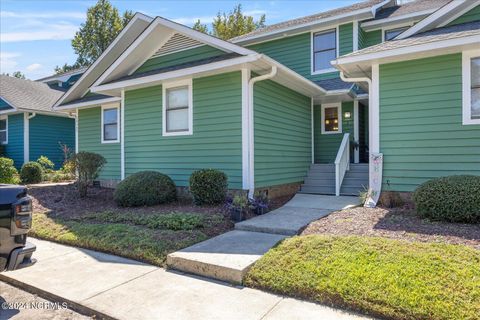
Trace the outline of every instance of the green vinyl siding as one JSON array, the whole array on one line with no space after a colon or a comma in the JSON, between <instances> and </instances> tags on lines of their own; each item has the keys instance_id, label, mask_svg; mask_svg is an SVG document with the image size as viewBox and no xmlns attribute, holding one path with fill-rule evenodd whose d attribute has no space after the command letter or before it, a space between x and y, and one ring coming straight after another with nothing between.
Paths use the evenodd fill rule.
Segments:
<instances>
[{"instance_id":1,"label":"green vinyl siding","mask_svg":"<svg viewBox=\"0 0 480 320\"><path fill-rule=\"evenodd\" d=\"M4 144L6 156L14 161L14 164L17 169L20 169L23 164L24 158L24 117L23 112L22 114L8 115L8 142L5 146Z\"/></svg>"},{"instance_id":2,"label":"green vinyl siding","mask_svg":"<svg viewBox=\"0 0 480 320\"><path fill-rule=\"evenodd\" d=\"M339 26L339 54L340 56L353 52L353 23L347 23L349 24L344 24Z\"/></svg>"},{"instance_id":3,"label":"green vinyl siding","mask_svg":"<svg viewBox=\"0 0 480 320\"><path fill-rule=\"evenodd\" d=\"M134 72L136 73L140 73L161 68L163 68L207 58L225 54L225 52L219 49L205 45L203 46L169 54L151 58L147 61Z\"/></svg>"},{"instance_id":4,"label":"green vinyl siding","mask_svg":"<svg viewBox=\"0 0 480 320\"><path fill-rule=\"evenodd\" d=\"M78 144L79 151L85 151L97 153L105 157L107 162L102 169L98 178L100 180L120 180L120 143L101 143L101 107L94 107L96 108L82 109L79 110L78 123Z\"/></svg>"},{"instance_id":5,"label":"green vinyl siding","mask_svg":"<svg viewBox=\"0 0 480 320\"><path fill-rule=\"evenodd\" d=\"M333 163L335 159L342 140L345 133L350 133L350 140L353 141L353 136L354 132L353 125L354 121L353 108L353 101L348 102L342 102L341 108L342 110L342 133L334 134L321 134L321 126L322 118L320 105L314 106L314 155L315 163ZM345 112L350 112L351 117L349 119L345 118Z\"/></svg>"},{"instance_id":6,"label":"green vinyl siding","mask_svg":"<svg viewBox=\"0 0 480 320\"><path fill-rule=\"evenodd\" d=\"M380 149L384 156L383 184L385 188L398 191L412 191L422 182L436 177L463 174L480 175L480 125L462 125L462 74L461 53L409 61L380 65Z\"/></svg>"},{"instance_id":7,"label":"green vinyl siding","mask_svg":"<svg viewBox=\"0 0 480 320\"><path fill-rule=\"evenodd\" d=\"M368 32L365 31L361 28L359 28L359 49L361 49L369 47L378 44L382 42L382 30L376 30Z\"/></svg>"},{"instance_id":8,"label":"green vinyl siding","mask_svg":"<svg viewBox=\"0 0 480 320\"><path fill-rule=\"evenodd\" d=\"M31 161L36 161L41 155L48 157L55 164L55 168L58 169L63 165L63 154L59 144L66 144L73 151L75 147L75 120L70 118L41 115L37 114L36 116L29 120L29 128L30 150L29 156Z\"/></svg>"},{"instance_id":9,"label":"green vinyl siding","mask_svg":"<svg viewBox=\"0 0 480 320\"><path fill-rule=\"evenodd\" d=\"M241 75L240 71L193 80L193 135L177 136L162 136L162 86L157 86L125 92L125 163L126 177L141 170L155 170L169 175L178 186L186 187L191 173L196 169L212 168L224 171L228 175L229 189L242 189L242 139Z\"/></svg>"},{"instance_id":10,"label":"green vinyl siding","mask_svg":"<svg viewBox=\"0 0 480 320\"><path fill-rule=\"evenodd\" d=\"M256 83L254 91L254 154L255 188L263 187L303 181L311 162L311 99L269 80Z\"/></svg>"},{"instance_id":11,"label":"green vinyl siding","mask_svg":"<svg viewBox=\"0 0 480 320\"><path fill-rule=\"evenodd\" d=\"M456 19L448 24L447 26L450 26L465 23L476 21L480 21L480 6L477 6L472 9Z\"/></svg>"},{"instance_id":12,"label":"green vinyl siding","mask_svg":"<svg viewBox=\"0 0 480 320\"><path fill-rule=\"evenodd\" d=\"M311 32L301 34L252 45L249 48L258 52L263 53L274 59L303 76L311 80L320 80L325 79L338 78L338 72L334 72L322 74L314 75L311 74L312 67L311 66Z\"/></svg>"}]
</instances>

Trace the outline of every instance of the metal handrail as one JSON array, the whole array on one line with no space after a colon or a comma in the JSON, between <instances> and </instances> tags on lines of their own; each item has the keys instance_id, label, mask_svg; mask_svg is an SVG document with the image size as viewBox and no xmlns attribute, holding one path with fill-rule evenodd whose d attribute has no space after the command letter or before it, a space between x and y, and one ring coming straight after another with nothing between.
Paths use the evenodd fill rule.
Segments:
<instances>
[{"instance_id":1,"label":"metal handrail","mask_svg":"<svg viewBox=\"0 0 480 320\"><path fill-rule=\"evenodd\" d=\"M350 133L343 134L344 135L336 157L335 162L335 184L336 196L339 196L341 187L346 171L349 170L350 162Z\"/></svg>"}]
</instances>

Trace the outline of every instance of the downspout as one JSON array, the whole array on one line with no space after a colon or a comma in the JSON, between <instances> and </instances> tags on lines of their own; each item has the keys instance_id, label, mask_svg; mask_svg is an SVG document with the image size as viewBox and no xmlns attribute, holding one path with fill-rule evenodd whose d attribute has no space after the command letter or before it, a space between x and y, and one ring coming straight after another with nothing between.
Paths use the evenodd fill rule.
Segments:
<instances>
[{"instance_id":1,"label":"downspout","mask_svg":"<svg viewBox=\"0 0 480 320\"><path fill-rule=\"evenodd\" d=\"M253 199L255 187L254 176L254 90L253 92L254 84L257 82L270 79L274 77L277 73L277 66L273 65L270 72L266 74L249 79L249 111L248 115L249 121L249 132L248 136L249 148L249 186L248 197Z\"/></svg>"},{"instance_id":2,"label":"downspout","mask_svg":"<svg viewBox=\"0 0 480 320\"><path fill-rule=\"evenodd\" d=\"M30 161L30 157L29 152L30 148L29 129L29 120L35 117L36 113L35 112L31 114L27 113L24 113L24 163L26 163Z\"/></svg>"}]
</instances>

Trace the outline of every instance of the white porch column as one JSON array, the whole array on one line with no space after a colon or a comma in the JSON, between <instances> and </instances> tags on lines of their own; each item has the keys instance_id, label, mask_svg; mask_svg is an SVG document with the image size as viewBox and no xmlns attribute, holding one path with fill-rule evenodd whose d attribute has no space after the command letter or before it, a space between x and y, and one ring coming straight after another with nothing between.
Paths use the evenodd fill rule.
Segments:
<instances>
[{"instance_id":1,"label":"white porch column","mask_svg":"<svg viewBox=\"0 0 480 320\"><path fill-rule=\"evenodd\" d=\"M369 153L380 153L380 142L379 133L380 135L379 126L379 64L372 64L372 84L370 89L369 112Z\"/></svg>"},{"instance_id":2,"label":"white porch column","mask_svg":"<svg viewBox=\"0 0 480 320\"><path fill-rule=\"evenodd\" d=\"M250 145L249 141L250 121L249 95L249 91L250 69L246 68L241 69L242 93L242 189L247 190L250 186Z\"/></svg>"},{"instance_id":3,"label":"white porch column","mask_svg":"<svg viewBox=\"0 0 480 320\"><path fill-rule=\"evenodd\" d=\"M354 105L353 103L354 108L353 112L354 122L354 141L356 142L357 146L354 150L354 163L359 163L359 104L358 100L354 100Z\"/></svg>"}]
</instances>

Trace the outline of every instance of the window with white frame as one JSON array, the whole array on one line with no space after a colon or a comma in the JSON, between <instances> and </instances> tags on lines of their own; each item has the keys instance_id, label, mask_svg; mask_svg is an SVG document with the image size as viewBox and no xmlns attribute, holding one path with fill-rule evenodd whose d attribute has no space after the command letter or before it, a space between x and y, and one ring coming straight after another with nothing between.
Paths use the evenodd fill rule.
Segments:
<instances>
[{"instance_id":1,"label":"window with white frame","mask_svg":"<svg viewBox=\"0 0 480 320\"><path fill-rule=\"evenodd\" d=\"M8 142L8 118L6 117L0 117L0 144L7 144Z\"/></svg>"},{"instance_id":2,"label":"window with white frame","mask_svg":"<svg viewBox=\"0 0 480 320\"><path fill-rule=\"evenodd\" d=\"M112 143L119 142L120 130L119 122L120 118L119 106L102 106L102 143Z\"/></svg>"},{"instance_id":3,"label":"window with white frame","mask_svg":"<svg viewBox=\"0 0 480 320\"><path fill-rule=\"evenodd\" d=\"M321 114L322 118L321 125L321 130L322 134L334 134L342 132L341 104L337 103L338 104L325 104L321 106Z\"/></svg>"},{"instance_id":4,"label":"window with white frame","mask_svg":"<svg viewBox=\"0 0 480 320\"><path fill-rule=\"evenodd\" d=\"M384 31L384 41L389 41L393 39L397 36L402 33L410 27L401 27L403 28L398 28L387 30Z\"/></svg>"},{"instance_id":5,"label":"window with white frame","mask_svg":"<svg viewBox=\"0 0 480 320\"><path fill-rule=\"evenodd\" d=\"M463 52L462 64L463 90L463 124L480 124L480 56L477 49L477 51L473 51Z\"/></svg>"},{"instance_id":6,"label":"window with white frame","mask_svg":"<svg viewBox=\"0 0 480 320\"><path fill-rule=\"evenodd\" d=\"M163 135L167 136L192 134L192 84L191 80L167 84L163 84Z\"/></svg>"},{"instance_id":7,"label":"window with white frame","mask_svg":"<svg viewBox=\"0 0 480 320\"><path fill-rule=\"evenodd\" d=\"M331 29L333 30L329 30L316 33L313 34L312 56L313 72L319 72L331 69L332 67L330 62L337 58L337 35L336 29Z\"/></svg>"}]
</instances>

